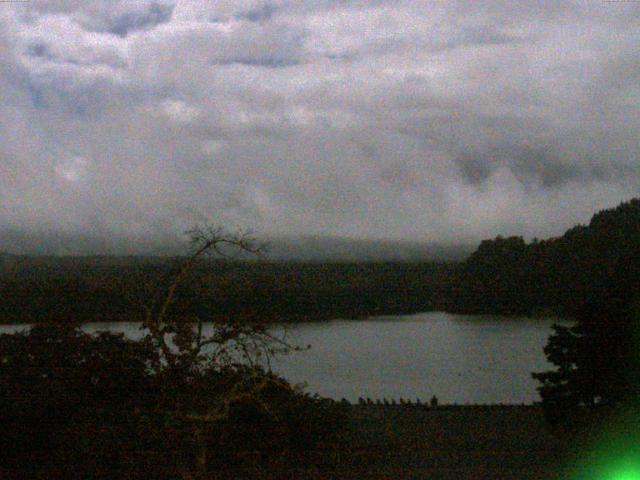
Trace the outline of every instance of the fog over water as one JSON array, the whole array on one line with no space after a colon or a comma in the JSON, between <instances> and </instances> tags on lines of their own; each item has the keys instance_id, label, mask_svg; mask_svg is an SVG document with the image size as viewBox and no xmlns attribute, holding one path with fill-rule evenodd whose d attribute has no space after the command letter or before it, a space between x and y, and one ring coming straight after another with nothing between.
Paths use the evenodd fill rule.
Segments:
<instances>
[{"instance_id":1,"label":"fog over water","mask_svg":"<svg viewBox=\"0 0 640 480\"><path fill-rule=\"evenodd\" d=\"M252 229L266 235L314 235L466 243L501 234L543 237L560 234L571 225L587 222L592 213L639 194L640 2L456 0L436 1L239 0L210 2L202 0L42 0L0 5L0 249L18 248L24 235L61 243L61 251L74 253L76 239L88 235L98 239L101 253L113 251L130 242L161 247L198 221Z\"/></svg>"}]
</instances>

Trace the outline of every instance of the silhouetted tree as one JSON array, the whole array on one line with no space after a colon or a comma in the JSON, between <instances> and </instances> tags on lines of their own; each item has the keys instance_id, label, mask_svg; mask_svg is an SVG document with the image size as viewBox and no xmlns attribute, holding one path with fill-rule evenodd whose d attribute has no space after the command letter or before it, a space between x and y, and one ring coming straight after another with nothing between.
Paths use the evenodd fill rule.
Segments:
<instances>
[{"instance_id":1,"label":"silhouetted tree","mask_svg":"<svg viewBox=\"0 0 640 480\"><path fill-rule=\"evenodd\" d=\"M576 323L571 327L556 325L545 349L548 360L557 367L554 371L534 373L533 377L542 384L538 388L547 418L552 424L560 423L583 413L593 411L598 407L615 407L623 402L637 403L640 398L640 302L639 277L627 276L622 264L628 264L633 259L621 259L619 274L612 276L610 285L582 305L576 316Z\"/></svg>"}]
</instances>

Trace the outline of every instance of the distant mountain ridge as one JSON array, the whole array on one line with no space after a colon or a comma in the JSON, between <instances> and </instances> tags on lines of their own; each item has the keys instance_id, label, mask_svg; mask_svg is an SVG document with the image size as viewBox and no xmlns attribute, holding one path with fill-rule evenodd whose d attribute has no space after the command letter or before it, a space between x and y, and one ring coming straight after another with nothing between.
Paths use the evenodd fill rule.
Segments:
<instances>
[{"instance_id":1,"label":"distant mountain ridge","mask_svg":"<svg viewBox=\"0 0 640 480\"><path fill-rule=\"evenodd\" d=\"M334 261L461 261L470 255L476 247L469 245L450 245L439 243L426 243L406 241L380 240L360 240L335 237L309 236L278 238L270 240L266 258L277 260L291 260L308 262L325 261L329 260Z\"/></svg>"},{"instance_id":2,"label":"distant mountain ridge","mask_svg":"<svg viewBox=\"0 0 640 480\"><path fill-rule=\"evenodd\" d=\"M465 244L451 245L440 243L427 243L408 241L380 240L362 240L337 237L307 235L307 236L265 238L267 247L264 259L275 261L326 262L334 261L345 262L396 261L408 262L431 261L461 261L473 252L474 246ZM177 239L160 239L152 243L116 237L107 239L87 234L58 234L50 233L38 235L11 230L0 231L0 250L11 254L37 256L172 256L185 254L186 245Z\"/></svg>"}]
</instances>

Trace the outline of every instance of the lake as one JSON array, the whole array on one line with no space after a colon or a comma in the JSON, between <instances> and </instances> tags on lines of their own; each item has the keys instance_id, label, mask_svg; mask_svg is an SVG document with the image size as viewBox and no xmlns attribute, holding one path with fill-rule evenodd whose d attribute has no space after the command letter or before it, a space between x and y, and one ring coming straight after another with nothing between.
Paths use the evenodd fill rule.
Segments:
<instances>
[{"instance_id":1,"label":"lake","mask_svg":"<svg viewBox=\"0 0 640 480\"><path fill-rule=\"evenodd\" d=\"M311 345L310 349L274 359L272 369L294 383L306 383L307 391L331 398L355 401L360 397L375 399L406 399L427 401L435 394L441 403L531 403L539 399L531 372L550 369L543 352L554 320L507 317L455 315L439 312L432 312L401 316L375 317L364 320L337 320L275 327L274 331L281 334L286 327L287 338L292 344L302 346ZM139 323L94 323L85 325L87 331L109 330L123 332L132 337L140 337ZM0 332L14 331L25 326L0 325Z\"/></svg>"}]
</instances>

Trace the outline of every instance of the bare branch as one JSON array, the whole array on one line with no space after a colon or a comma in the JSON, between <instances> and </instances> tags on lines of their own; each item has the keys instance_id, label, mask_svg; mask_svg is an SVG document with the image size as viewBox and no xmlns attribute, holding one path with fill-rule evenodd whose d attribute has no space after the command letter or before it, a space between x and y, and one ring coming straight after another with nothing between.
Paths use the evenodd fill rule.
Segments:
<instances>
[{"instance_id":1,"label":"bare branch","mask_svg":"<svg viewBox=\"0 0 640 480\"><path fill-rule=\"evenodd\" d=\"M243 253L261 255L266 246L255 241L250 232L228 233L220 227L197 226L187 232L190 237L190 253L185 257L177 259L175 266L166 278L166 288L161 296L151 294L151 303L143 306L144 316L144 325L160 349L167 364L174 367L178 361L182 364L186 363L195 369L205 356L215 363L229 361L228 351L225 345L234 343L250 365L255 365L254 355L264 355L269 363L269 357L278 350L274 348L268 348L267 344L277 343L281 351L293 350L293 347L271 335L265 335L266 331L263 327L253 323L245 324L229 320L221 325L210 336L203 333L203 320L198 317L193 321L170 319L169 311L174 302L178 288L192 275L200 259L213 254L221 258L235 258L229 254L228 248ZM215 349L206 356L205 352L206 347L215 345Z\"/></svg>"}]
</instances>

